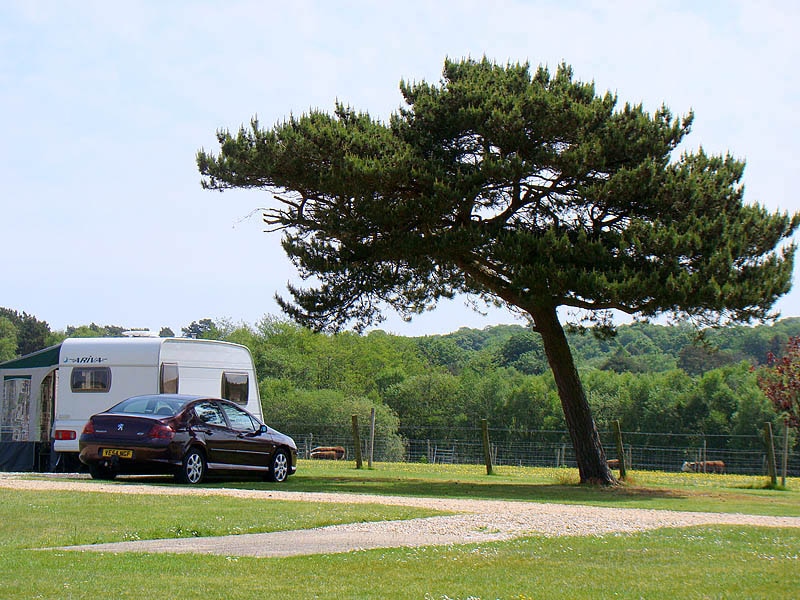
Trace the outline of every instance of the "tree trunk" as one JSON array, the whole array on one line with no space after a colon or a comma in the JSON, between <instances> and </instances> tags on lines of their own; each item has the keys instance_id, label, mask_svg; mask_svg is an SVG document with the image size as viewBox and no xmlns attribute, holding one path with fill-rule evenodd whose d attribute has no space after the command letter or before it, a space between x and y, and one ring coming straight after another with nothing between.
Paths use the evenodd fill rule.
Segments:
<instances>
[{"instance_id":1,"label":"tree trunk","mask_svg":"<svg viewBox=\"0 0 800 600\"><path fill-rule=\"evenodd\" d=\"M608 485L615 485L617 481L608 468L605 455L575 363L565 334L557 315L556 308L552 307L533 307L529 312L542 339L547 359L553 373L573 446L579 471L581 483Z\"/></svg>"}]
</instances>

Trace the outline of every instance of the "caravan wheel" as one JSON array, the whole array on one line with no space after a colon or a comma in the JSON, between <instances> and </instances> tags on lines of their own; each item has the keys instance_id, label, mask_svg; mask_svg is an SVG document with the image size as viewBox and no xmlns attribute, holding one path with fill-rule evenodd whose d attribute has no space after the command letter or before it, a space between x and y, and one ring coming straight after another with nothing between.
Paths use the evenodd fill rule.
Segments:
<instances>
[{"instance_id":1,"label":"caravan wheel","mask_svg":"<svg viewBox=\"0 0 800 600\"><path fill-rule=\"evenodd\" d=\"M116 476L116 472L109 468L103 466L95 463L88 466L90 474L93 479L102 480L114 480Z\"/></svg>"}]
</instances>

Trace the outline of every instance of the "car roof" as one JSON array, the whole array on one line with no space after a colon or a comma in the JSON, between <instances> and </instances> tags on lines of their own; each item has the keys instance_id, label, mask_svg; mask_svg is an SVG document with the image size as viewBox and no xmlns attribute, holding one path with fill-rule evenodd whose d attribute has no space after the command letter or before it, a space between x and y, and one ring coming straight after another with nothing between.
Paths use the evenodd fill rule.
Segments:
<instances>
[{"instance_id":1,"label":"car roof","mask_svg":"<svg viewBox=\"0 0 800 600\"><path fill-rule=\"evenodd\" d=\"M228 399L205 395L179 394L173 394L143 394L129 397L122 401L123 402L134 399L146 398L168 400L180 402L182 405L186 405L196 401L204 400L224 403L236 406L246 411L246 407L240 406Z\"/></svg>"},{"instance_id":2,"label":"car roof","mask_svg":"<svg viewBox=\"0 0 800 600\"><path fill-rule=\"evenodd\" d=\"M201 399L217 400L221 400L223 399L202 395L180 394L143 394L134 396L130 398L160 398L170 400L176 400L184 402L188 402Z\"/></svg>"}]
</instances>

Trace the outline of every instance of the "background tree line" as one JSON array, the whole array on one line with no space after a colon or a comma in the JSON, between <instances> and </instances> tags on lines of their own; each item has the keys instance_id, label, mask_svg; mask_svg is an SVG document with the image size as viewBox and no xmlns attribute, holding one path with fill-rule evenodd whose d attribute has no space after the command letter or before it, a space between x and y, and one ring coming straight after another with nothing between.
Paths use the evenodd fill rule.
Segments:
<instances>
[{"instance_id":1,"label":"background tree line","mask_svg":"<svg viewBox=\"0 0 800 600\"><path fill-rule=\"evenodd\" d=\"M554 381L544 357L540 338L521 325L497 325L480 330L465 328L446 335L403 337L376 330L363 335L351 332L317 334L290 321L268 316L253 326L203 318L181 329L184 336L232 341L250 347L256 365L264 410L272 425L291 433L314 431L316 436L334 435L356 413L366 423L372 407L376 408L378 435L389 440L389 453L401 453L403 439L445 439L462 435L458 428L475 428L482 418L489 418L495 441L530 430L564 430L565 423ZM641 323L619 326L616 335L607 339L573 331L569 337L599 429L607 431L618 418L624 431L672 434L724 435L723 447L746 448L759 442L745 436L759 435L765 421L772 421L778 432L784 425L759 387L753 368L766 363L769 353L781 354L789 338L800 335L800 318L786 318L771 325L726 327L704 331L704 343L698 343L696 330L688 325L667 326ZM59 342L66 337L120 336L126 327L89 324L52 332L47 324L30 315L0 307L0 345L3 361ZM165 327L160 334L173 334Z\"/></svg>"}]
</instances>

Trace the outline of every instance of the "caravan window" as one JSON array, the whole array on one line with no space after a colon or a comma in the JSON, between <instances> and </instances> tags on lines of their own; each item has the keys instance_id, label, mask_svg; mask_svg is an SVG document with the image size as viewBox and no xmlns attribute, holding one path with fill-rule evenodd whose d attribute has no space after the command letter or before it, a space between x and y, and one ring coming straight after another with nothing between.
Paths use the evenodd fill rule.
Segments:
<instances>
[{"instance_id":1,"label":"caravan window","mask_svg":"<svg viewBox=\"0 0 800 600\"><path fill-rule=\"evenodd\" d=\"M239 404L247 404L248 398L248 374L245 372L223 372L222 377L222 384L221 397Z\"/></svg>"},{"instance_id":2,"label":"caravan window","mask_svg":"<svg viewBox=\"0 0 800 600\"><path fill-rule=\"evenodd\" d=\"M164 363L161 365L160 384L160 393L168 393L177 394L178 392L179 377L178 366L176 363Z\"/></svg>"},{"instance_id":3,"label":"caravan window","mask_svg":"<svg viewBox=\"0 0 800 600\"><path fill-rule=\"evenodd\" d=\"M71 377L71 390L74 392L109 392L111 385L111 370L107 367L73 367Z\"/></svg>"}]
</instances>

